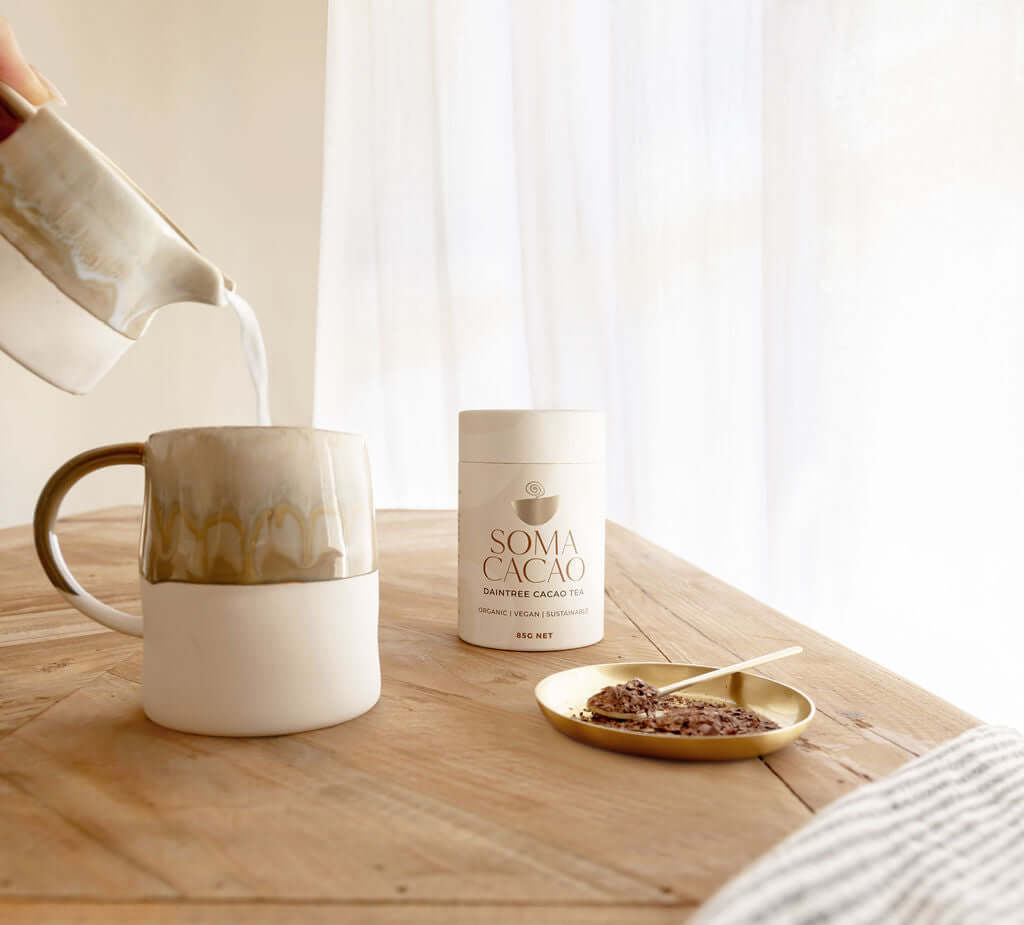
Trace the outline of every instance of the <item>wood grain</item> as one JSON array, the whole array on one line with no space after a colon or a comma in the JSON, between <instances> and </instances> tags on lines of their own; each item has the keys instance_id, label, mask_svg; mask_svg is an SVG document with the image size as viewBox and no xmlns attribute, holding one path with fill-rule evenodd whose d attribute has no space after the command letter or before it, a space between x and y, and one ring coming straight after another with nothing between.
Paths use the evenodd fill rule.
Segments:
<instances>
[{"instance_id":1,"label":"wood grain","mask_svg":"<svg viewBox=\"0 0 1024 925\"><path fill-rule=\"evenodd\" d=\"M374 905L336 902L294 903L265 902L218 903L147 903L99 904L39 902L4 902L0 899L0 917L6 925L110 925L145 922L155 925L280 925L284 923L307 923L311 925L336 925L340 923L358 923L362 925L403 925L433 921L454 925L516 925L523 922L538 925L677 925L686 913L677 906L645 907L634 904L591 906L519 904L423 904L411 902Z\"/></svg>"},{"instance_id":2,"label":"wood grain","mask_svg":"<svg viewBox=\"0 0 1024 925\"><path fill-rule=\"evenodd\" d=\"M27 527L0 532L0 731L0 910L3 921L109 922L352 921L678 922L721 884L833 799L974 723L962 712L612 524L609 528L607 635L597 646L569 652L514 653L468 647L455 636L455 521L452 513L384 511L379 514L384 692L378 707L350 723L297 736L243 740L190 736L165 730L146 720L140 708L141 642L97 627L63 606L34 561ZM807 690L824 710L801 743L765 760L702 765L639 759L589 748L560 735L539 716L531 688L551 671L592 662L668 658L716 665L791 642L806 646L805 655L766 668L766 673ZM137 607L137 511L118 509L71 519L60 530L68 559L91 591L128 608Z\"/></svg>"}]
</instances>

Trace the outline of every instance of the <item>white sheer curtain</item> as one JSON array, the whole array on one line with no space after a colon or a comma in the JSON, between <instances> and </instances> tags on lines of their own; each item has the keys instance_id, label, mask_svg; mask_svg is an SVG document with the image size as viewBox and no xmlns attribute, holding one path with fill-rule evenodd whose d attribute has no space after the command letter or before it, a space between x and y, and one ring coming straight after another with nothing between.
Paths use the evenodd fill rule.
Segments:
<instances>
[{"instance_id":1,"label":"white sheer curtain","mask_svg":"<svg viewBox=\"0 0 1024 925\"><path fill-rule=\"evenodd\" d=\"M1011 668L1005 646L1022 643L1018 524L1023 521L1024 393L1016 359L1023 345L1024 41L1020 4L837 0L821 4L724 0L378 2L337 0L331 6L315 413L317 423L369 434L379 506L452 507L455 503L456 411L474 407L605 407L610 417L609 514L680 554L985 716L1012 716L998 670L979 670L968 692L944 686L943 674L963 667L965 637L1001 640L978 646L989 666Z\"/></svg>"},{"instance_id":2,"label":"white sheer curtain","mask_svg":"<svg viewBox=\"0 0 1024 925\"><path fill-rule=\"evenodd\" d=\"M1024 642L1024 209L1024 4L1015 1L930 3L926 0L846 0L828 3L780 3L765 9L764 294L768 525L766 582L772 601L981 716L1021 725L1024 697L1012 663Z\"/></svg>"}]
</instances>

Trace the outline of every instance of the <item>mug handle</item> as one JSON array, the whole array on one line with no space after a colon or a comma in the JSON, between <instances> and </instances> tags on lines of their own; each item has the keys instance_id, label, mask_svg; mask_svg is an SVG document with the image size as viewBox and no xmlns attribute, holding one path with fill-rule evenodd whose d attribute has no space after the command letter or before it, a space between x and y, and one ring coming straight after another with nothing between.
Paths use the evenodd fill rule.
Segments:
<instances>
[{"instance_id":1,"label":"mug handle","mask_svg":"<svg viewBox=\"0 0 1024 925\"><path fill-rule=\"evenodd\" d=\"M71 574L63 557L55 530L60 505L70 488L84 476L93 471L110 466L124 464L144 464L144 445L140 443L125 443L97 448L83 453L69 460L52 475L41 492L34 514L34 537L37 554L48 579L72 606L103 625L115 630L137 636L143 636L143 617L123 612L103 603L88 593Z\"/></svg>"}]
</instances>

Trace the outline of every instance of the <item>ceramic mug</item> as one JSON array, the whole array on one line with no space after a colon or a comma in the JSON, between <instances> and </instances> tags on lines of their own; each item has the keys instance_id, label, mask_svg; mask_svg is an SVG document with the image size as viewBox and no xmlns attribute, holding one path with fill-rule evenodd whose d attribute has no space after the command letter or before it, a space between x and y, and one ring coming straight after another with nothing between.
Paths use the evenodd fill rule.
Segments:
<instances>
[{"instance_id":1,"label":"ceramic mug","mask_svg":"<svg viewBox=\"0 0 1024 925\"><path fill-rule=\"evenodd\" d=\"M369 464L364 439L359 435L291 427L210 427L154 433L145 444L110 445L80 454L56 471L42 491L34 519L36 550L49 580L74 607L107 627L143 637L143 707L153 721L179 731L228 736L276 735L332 725L360 715L376 704L380 691L377 554ZM140 556L142 617L127 614L97 600L80 585L64 562L54 528L60 504L69 489L90 471L118 464L142 464L146 476Z\"/></svg>"}]
</instances>

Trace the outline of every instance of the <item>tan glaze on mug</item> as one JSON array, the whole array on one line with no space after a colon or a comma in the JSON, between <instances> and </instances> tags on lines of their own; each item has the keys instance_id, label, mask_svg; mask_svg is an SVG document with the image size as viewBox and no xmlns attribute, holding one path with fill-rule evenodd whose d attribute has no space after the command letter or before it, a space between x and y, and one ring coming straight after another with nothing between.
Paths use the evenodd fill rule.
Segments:
<instances>
[{"instance_id":1,"label":"tan glaze on mug","mask_svg":"<svg viewBox=\"0 0 1024 925\"><path fill-rule=\"evenodd\" d=\"M88 392L146 329L156 309L175 302L200 302L222 306L234 285L203 257L168 218L116 165L50 110L33 106L0 82L0 104L23 123L0 143L0 280L0 348L19 363L60 388L77 393Z\"/></svg>"},{"instance_id":2,"label":"tan glaze on mug","mask_svg":"<svg viewBox=\"0 0 1024 925\"><path fill-rule=\"evenodd\" d=\"M365 442L360 436L305 428L226 427L176 430L153 434L146 444L121 444L84 452L57 470L44 488L36 509L34 528L38 556L49 579L71 605L110 628L144 637L143 706L151 720L181 731L220 735L274 735L335 724L366 712L380 696L380 672L377 642L378 581L372 493ZM118 611L93 597L78 583L63 560L55 530L60 502L78 479L100 467L137 463L147 470L140 558L142 617Z\"/></svg>"},{"instance_id":3,"label":"tan glaze on mug","mask_svg":"<svg viewBox=\"0 0 1024 925\"><path fill-rule=\"evenodd\" d=\"M145 448L146 482L141 567L143 576L152 583L168 580L207 583L256 584L283 581L312 581L355 576L374 570L374 548L346 544L346 527L360 534L372 530L371 509L363 509L361 501L370 496L369 469L362 441L326 431L279 428L201 428L155 433Z\"/></svg>"}]
</instances>

